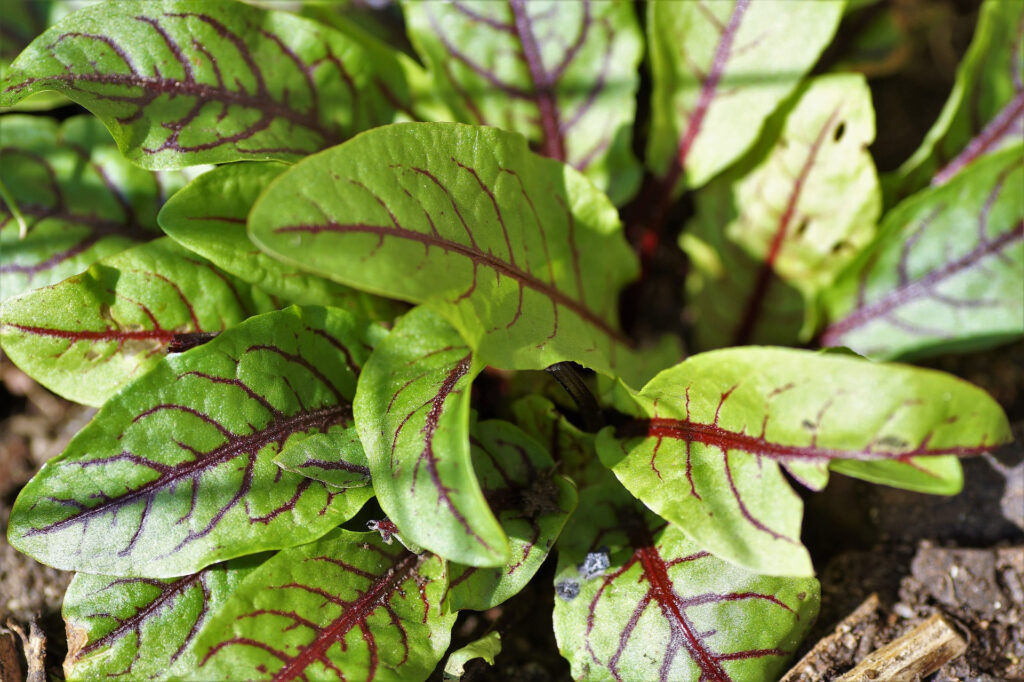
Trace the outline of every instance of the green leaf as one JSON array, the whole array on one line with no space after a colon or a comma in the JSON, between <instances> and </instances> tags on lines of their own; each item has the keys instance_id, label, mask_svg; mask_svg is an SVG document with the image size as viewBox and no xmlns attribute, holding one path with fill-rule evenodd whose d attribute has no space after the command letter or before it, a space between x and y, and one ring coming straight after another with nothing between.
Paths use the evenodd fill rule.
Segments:
<instances>
[{"instance_id":1,"label":"green leaf","mask_svg":"<svg viewBox=\"0 0 1024 682\"><path fill-rule=\"evenodd\" d=\"M697 188L739 158L754 143L765 119L796 87L804 74L810 70L837 28L845 4L840 0L820 0L813 2L759 3L747 0L719 1L696 0L689 2L653 2L648 5L647 31L653 82L651 130L647 146L647 165L651 170L667 179L672 187L682 178L688 188Z\"/></svg>"},{"instance_id":2,"label":"green leaf","mask_svg":"<svg viewBox=\"0 0 1024 682\"><path fill-rule=\"evenodd\" d=\"M617 327L617 297L622 286L637 275L637 260L625 242L614 206L581 175L560 163L530 153L522 136L490 128L440 123L397 124L372 130L338 147L296 164L269 187L253 207L248 226L256 244L278 258L366 291L428 305L448 319L478 356L478 363L511 369L539 369L567 359L638 383L644 378L640 363Z\"/></svg>"},{"instance_id":3,"label":"green leaf","mask_svg":"<svg viewBox=\"0 0 1024 682\"><path fill-rule=\"evenodd\" d=\"M355 427L349 427L342 430L337 430L326 433L315 434L297 443L284 448L274 461L281 468L340 488L361 487L370 484L370 472L367 459Z\"/></svg>"},{"instance_id":4,"label":"green leaf","mask_svg":"<svg viewBox=\"0 0 1024 682\"><path fill-rule=\"evenodd\" d=\"M974 38L958 69L954 87L942 111L918 149L885 183L887 198L890 204L930 184L934 186L944 184L983 156L1016 144L1024 134L1024 4L1002 0L987 0L982 6Z\"/></svg>"},{"instance_id":5,"label":"green leaf","mask_svg":"<svg viewBox=\"0 0 1024 682\"><path fill-rule=\"evenodd\" d=\"M355 422L369 462L374 491L382 509L407 540L445 557L472 566L502 566L510 559L509 543L498 521L491 512L473 468L469 436L470 384L480 369L470 349L452 327L427 308L416 308L398 321L390 335L376 346L361 375L354 408Z\"/></svg>"},{"instance_id":6,"label":"green leaf","mask_svg":"<svg viewBox=\"0 0 1024 682\"><path fill-rule=\"evenodd\" d=\"M540 568L577 501L576 487L562 476L555 475L555 462L543 447L517 427L507 422L494 420L476 423L471 428L472 463L490 510L497 516L508 539L512 558L504 565L493 569L451 564L447 603L452 610L469 609L483 611L498 605L519 592Z\"/></svg>"},{"instance_id":7,"label":"green leaf","mask_svg":"<svg viewBox=\"0 0 1024 682\"><path fill-rule=\"evenodd\" d=\"M447 681L452 680L460 680L465 673L465 667L468 662L475 659L481 659L493 666L495 658L501 652L502 646L500 632L493 631L449 654L444 668L443 679Z\"/></svg>"},{"instance_id":8,"label":"green leaf","mask_svg":"<svg viewBox=\"0 0 1024 682\"><path fill-rule=\"evenodd\" d=\"M398 313L397 304L357 291L283 263L261 252L250 240L246 231L246 219L255 200L271 181L287 168L283 163L238 163L218 167L196 178L167 202L158 217L159 224L171 238L228 272L259 287L270 294L300 305L324 305L341 308L376 319L390 319Z\"/></svg>"},{"instance_id":9,"label":"green leaf","mask_svg":"<svg viewBox=\"0 0 1024 682\"><path fill-rule=\"evenodd\" d=\"M955 494L963 485L957 456L979 455L1012 440L1007 420L1000 406L981 389L944 373L899 365L881 365L849 356L786 349L753 347L720 350L697 355L658 375L641 392L619 396L619 408L636 418L615 432L610 428L599 433L597 447L602 460L637 498L664 518L678 525L695 543L724 559L768 575L812 575L811 560L799 540L802 502L785 479L784 471L816 490L825 486L831 461L854 460L858 466L840 465L845 473L925 492ZM864 467L864 463L885 462L885 466Z\"/></svg>"},{"instance_id":10,"label":"green leaf","mask_svg":"<svg viewBox=\"0 0 1024 682\"><path fill-rule=\"evenodd\" d=\"M795 95L792 103L767 122L761 143L742 161L697 193L698 211L680 244L690 252L694 266L687 284L699 316L694 330L701 348L764 342L792 344L799 340L806 341L816 326L814 299L873 237L881 203L878 179L867 147L874 140L875 128L870 92L862 75L840 74L811 79ZM810 305L800 305L789 292L798 290Z\"/></svg>"},{"instance_id":11,"label":"green leaf","mask_svg":"<svg viewBox=\"0 0 1024 682\"><path fill-rule=\"evenodd\" d=\"M181 173L154 173L137 168L122 157L101 124L88 116L75 116L59 124L47 118L18 115L0 116L0 152L3 156L0 177L29 223L26 238L19 239L19 227L9 207L0 200L0 300L54 283L81 272L97 260L159 235L155 217L161 205L185 181Z\"/></svg>"},{"instance_id":12,"label":"green leaf","mask_svg":"<svg viewBox=\"0 0 1024 682\"><path fill-rule=\"evenodd\" d=\"M0 17L3 17L3 31L0 37L0 83L6 78L11 63L30 42L50 25L74 9L76 5L87 4L81 0L57 2L53 0L0 0ZM70 102L55 91L33 95L17 105L13 109L23 111L36 111L50 109Z\"/></svg>"},{"instance_id":13,"label":"green leaf","mask_svg":"<svg viewBox=\"0 0 1024 682\"><path fill-rule=\"evenodd\" d=\"M309 680L330 679L398 681L426 679L446 650L456 613L443 611L440 600L447 583L443 559L428 554L416 555L395 544L386 546L376 534L337 530L315 543L282 551L250 575L197 637L196 649L200 664L183 677L191 679Z\"/></svg>"},{"instance_id":14,"label":"green leaf","mask_svg":"<svg viewBox=\"0 0 1024 682\"><path fill-rule=\"evenodd\" d=\"M559 563L555 583L554 629L561 653L570 661L574 679L599 680L775 680L809 628L817 613L820 589L814 578L780 578L754 574L722 561L689 541L679 527L667 524L642 508L613 480L609 485L584 491L581 499L589 514L572 519L559 542Z\"/></svg>"},{"instance_id":15,"label":"green leaf","mask_svg":"<svg viewBox=\"0 0 1024 682\"><path fill-rule=\"evenodd\" d=\"M580 430L561 415L551 401L539 395L529 395L512 404L516 424L539 443L545 444L557 464L558 472L568 477L581 489L606 479L608 471L599 460L595 447L595 435Z\"/></svg>"},{"instance_id":16,"label":"green leaf","mask_svg":"<svg viewBox=\"0 0 1024 682\"><path fill-rule=\"evenodd\" d=\"M277 308L264 293L226 274L164 237L100 260L86 271L52 286L38 289L0 303L0 344L11 361L46 387L74 402L99 406L129 382L155 366L176 345L186 345L191 337L219 332L251 316Z\"/></svg>"},{"instance_id":17,"label":"green leaf","mask_svg":"<svg viewBox=\"0 0 1024 682\"><path fill-rule=\"evenodd\" d=\"M196 573L174 579L138 578L120 578L80 573L75 576L66 592L62 611L67 627L69 651L64 663L64 671L68 680L89 680L128 676L132 679L161 678L174 663L196 666L193 644L199 630L266 556L256 555L210 566Z\"/></svg>"},{"instance_id":18,"label":"green leaf","mask_svg":"<svg viewBox=\"0 0 1024 682\"><path fill-rule=\"evenodd\" d=\"M61 456L47 463L17 497L7 535L13 547L56 568L122 576L171 577L190 573L214 562L264 550L292 546L313 540L356 513L371 493L368 488L339 490L277 468L271 461L282 447L308 435L349 426L358 368L367 354L361 342L366 325L342 310L294 307L250 319L193 350L166 359L108 401L90 424L75 437Z\"/></svg>"},{"instance_id":19,"label":"green leaf","mask_svg":"<svg viewBox=\"0 0 1024 682\"><path fill-rule=\"evenodd\" d=\"M944 185L915 194L888 213L873 244L848 269L825 298L831 322L820 339L825 346L842 345L874 358L914 357L981 348L1024 336L1024 192L1024 147L1019 145L979 160Z\"/></svg>"},{"instance_id":20,"label":"green leaf","mask_svg":"<svg viewBox=\"0 0 1024 682\"><path fill-rule=\"evenodd\" d=\"M532 3L516 0L439 3L406 0L404 6L410 37L459 122L500 127L523 134L543 154L576 167L620 205L638 189L641 170L630 149L643 41L631 2L574 2Z\"/></svg>"},{"instance_id":21,"label":"green leaf","mask_svg":"<svg viewBox=\"0 0 1024 682\"><path fill-rule=\"evenodd\" d=\"M140 166L156 169L239 160L295 159L336 143L364 129L390 122L406 97L403 75L393 52L371 46L318 23L283 12L267 11L227 0L122 0L85 8L59 22L33 41L12 65L0 96L0 106L8 106L35 92L54 89L90 110L106 124L124 154Z\"/></svg>"}]
</instances>

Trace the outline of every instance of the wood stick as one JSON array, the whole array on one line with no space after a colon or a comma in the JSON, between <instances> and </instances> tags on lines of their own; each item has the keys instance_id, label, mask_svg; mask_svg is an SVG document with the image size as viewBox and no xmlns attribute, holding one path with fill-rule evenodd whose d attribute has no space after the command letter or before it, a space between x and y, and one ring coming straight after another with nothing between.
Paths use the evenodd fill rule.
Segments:
<instances>
[{"instance_id":1,"label":"wood stick","mask_svg":"<svg viewBox=\"0 0 1024 682\"><path fill-rule=\"evenodd\" d=\"M877 649L862 660L853 670L838 678L835 682L915 682L937 670L947 662L963 654L967 647L966 642L940 613L935 613L907 634Z\"/></svg>"}]
</instances>

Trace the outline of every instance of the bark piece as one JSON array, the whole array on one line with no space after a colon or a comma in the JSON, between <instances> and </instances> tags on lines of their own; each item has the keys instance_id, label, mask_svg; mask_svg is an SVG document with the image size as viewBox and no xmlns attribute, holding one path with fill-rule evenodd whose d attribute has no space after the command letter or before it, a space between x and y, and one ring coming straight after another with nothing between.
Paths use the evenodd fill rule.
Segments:
<instances>
[{"instance_id":1,"label":"bark piece","mask_svg":"<svg viewBox=\"0 0 1024 682\"><path fill-rule=\"evenodd\" d=\"M934 672L947 662L963 654L966 650L966 641L940 613L935 613L907 634L872 652L851 671L838 678L836 682L915 682Z\"/></svg>"}]
</instances>

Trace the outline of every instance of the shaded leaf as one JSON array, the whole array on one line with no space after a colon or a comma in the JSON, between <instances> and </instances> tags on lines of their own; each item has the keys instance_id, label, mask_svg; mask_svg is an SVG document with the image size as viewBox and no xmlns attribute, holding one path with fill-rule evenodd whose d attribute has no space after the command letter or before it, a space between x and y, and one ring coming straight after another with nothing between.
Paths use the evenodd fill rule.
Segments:
<instances>
[{"instance_id":1,"label":"shaded leaf","mask_svg":"<svg viewBox=\"0 0 1024 682\"><path fill-rule=\"evenodd\" d=\"M273 461L283 469L342 488L367 486L370 482L370 472L367 459L359 438L356 428L352 426L341 430L315 434L294 445L285 447Z\"/></svg>"},{"instance_id":2,"label":"shaded leaf","mask_svg":"<svg viewBox=\"0 0 1024 682\"><path fill-rule=\"evenodd\" d=\"M89 4L90 0L66 0L59 2L52 0L0 0L0 15L3 19L0 34L0 83L6 78L11 63L30 42L50 25L78 7ZM36 93L14 106L15 110L34 111L50 109L70 102L57 92Z\"/></svg>"},{"instance_id":3,"label":"shaded leaf","mask_svg":"<svg viewBox=\"0 0 1024 682\"><path fill-rule=\"evenodd\" d=\"M481 659L493 666L495 658L501 651L502 647L500 632L493 631L449 654L445 664L443 680L460 680L465 673L465 667L468 662L475 659Z\"/></svg>"},{"instance_id":4,"label":"shaded leaf","mask_svg":"<svg viewBox=\"0 0 1024 682\"><path fill-rule=\"evenodd\" d=\"M367 353L360 342L366 325L341 310L295 307L250 319L189 352L167 358L107 402L91 423L72 440L63 454L46 465L21 492L12 511L8 537L13 547L57 568L107 574L165 577L188 574L214 562L250 553L310 542L353 515L371 494L368 488L338 490L278 468L271 460L283 446L308 435L349 426L357 371Z\"/></svg>"},{"instance_id":5,"label":"shaded leaf","mask_svg":"<svg viewBox=\"0 0 1024 682\"><path fill-rule=\"evenodd\" d=\"M682 178L688 188L697 188L737 159L754 143L765 119L793 91L831 39L839 23L844 5L843 1L824 0L811 2L763 3L746 0L722 1L694 0L690 2L653 2L648 5L647 31L653 80L651 131L647 147L647 166L674 185Z\"/></svg>"},{"instance_id":6,"label":"shaded leaf","mask_svg":"<svg viewBox=\"0 0 1024 682\"><path fill-rule=\"evenodd\" d=\"M875 128L870 92L862 75L842 74L816 78L803 85L790 105L767 122L761 143L742 161L697 193L698 212L680 243L690 254L695 266L687 286L700 316L695 326L700 348L766 342L793 344L799 337L786 335L800 329L798 316L804 307L803 341L815 328L813 298L831 283L837 273L873 236L881 202L877 176L866 147L874 140ZM804 306L793 299L788 290L797 289L813 305ZM715 256L704 257L709 249Z\"/></svg>"},{"instance_id":7,"label":"shaded leaf","mask_svg":"<svg viewBox=\"0 0 1024 682\"><path fill-rule=\"evenodd\" d=\"M102 259L85 272L54 285L23 294L0 303L0 343L11 360L41 384L70 400L99 407L123 386L156 365L173 345L201 332L219 332L253 315L277 308L264 293L226 274L167 238L161 238Z\"/></svg>"},{"instance_id":8,"label":"shaded leaf","mask_svg":"<svg viewBox=\"0 0 1024 682\"><path fill-rule=\"evenodd\" d=\"M298 679L401 680L425 680L445 652L456 613L442 611L441 598L446 583L444 562L436 556L412 554L397 544L385 545L377 534L337 530L315 543L282 551L251 574L198 636L196 649L201 661L193 674L199 679L294 680Z\"/></svg>"},{"instance_id":9,"label":"shaded leaf","mask_svg":"<svg viewBox=\"0 0 1024 682\"><path fill-rule=\"evenodd\" d=\"M500 525L491 512L473 468L469 436L470 384L480 369L469 348L454 329L436 314L421 306L400 319L389 336L378 344L361 374L354 409L356 425L369 462L373 486L379 504L406 540L452 560L475 566L501 566L510 558L508 541Z\"/></svg>"},{"instance_id":10,"label":"shaded leaf","mask_svg":"<svg viewBox=\"0 0 1024 682\"><path fill-rule=\"evenodd\" d=\"M607 470L599 460L595 447L595 434L583 432L562 416L551 401L538 395L529 395L515 402L512 406L516 424L538 442L544 444L557 465L557 471L571 479L581 489L604 480L607 476Z\"/></svg>"},{"instance_id":11,"label":"shaded leaf","mask_svg":"<svg viewBox=\"0 0 1024 682\"><path fill-rule=\"evenodd\" d=\"M364 129L392 121L406 94L402 72L393 54L301 17L222 0L125 0L84 8L61 21L34 40L13 63L0 96L0 105L10 105L35 92L54 89L89 109L107 125L125 156L146 168L165 168L248 159L295 159L338 142Z\"/></svg>"},{"instance_id":12,"label":"shaded leaf","mask_svg":"<svg viewBox=\"0 0 1024 682\"><path fill-rule=\"evenodd\" d=\"M985 155L1016 144L1024 135L1024 3L989 0L982 5L974 38L958 68L954 87L942 111L916 152L885 182L887 198L891 204L928 185L941 185Z\"/></svg>"},{"instance_id":13,"label":"shaded leaf","mask_svg":"<svg viewBox=\"0 0 1024 682\"><path fill-rule=\"evenodd\" d=\"M192 646L200 629L253 570L265 559L265 555L256 555L210 566L196 573L174 579L138 578L118 578L80 573L74 577L65 595L62 611L69 635L69 652L64 663L64 672L68 680L93 680L129 676L133 679L161 678L175 662L193 667L197 662Z\"/></svg>"},{"instance_id":14,"label":"shaded leaf","mask_svg":"<svg viewBox=\"0 0 1024 682\"><path fill-rule=\"evenodd\" d=\"M632 352L617 326L617 296L622 286L637 274L636 259L625 242L614 207L581 175L560 163L531 154L521 136L495 129L442 123L398 124L372 130L338 147L297 164L274 183L256 202L249 219L250 234L260 247L279 258L339 281L374 293L429 305L446 317L478 355L478 362L509 369L539 369L566 359L637 381L642 379L641 360Z\"/></svg>"},{"instance_id":15,"label":"shaded leaf","mask_svg":"<svg viewBox=\"0 0 1024 682\"><path fill-rule=\"evenodd\" d=\"M495 126L524 134L542 154L573 165L620 205L634 193L640 181L640 168L630 151L642 40L631 2L546 2L465 0L452 2L404 2L410 36L459 122Z\"/></svg>"},{"instance_id":16,"label":"shaded leaf","mask_svg":"<svg viewBox=\"0 0 1024 682\"><path fill-rule=\"evenodd\" d=\"M924 492L954 494L963 483L957 456L981 455L1012 439L1006 417L999 405L981 389L947 374L900 365L880 365L851 356L772 348L735 348L699 354L657 376L641 392L619 397L619 408L637 419L615 431L610 428L599 433L597 446L602 460L634 495L662 517L678 525L696 544L731 562L768 575L812 575L811 561L799 538L803 503L785 479L784 471L815 490L825 487L831 462L842 460L884 464L845 468L851 476L870 468L865 478Z\"/></svg>"},{"instance_id":17,"label":"shaded leaf","mask_svg":"<svg viewBox=\"0 0 1024 682\"><path fill-rule=\"evenodd\" d=\"M249 239L245 225L250 210L258 195L288 167L277 163L237 163L221 166L196 178L167 202L158 217L161 228L173 239L228 272L259 287L270 294L300 305L326 305L345 309L377 319L389 319L398 313L397 304L357 291L283 263L261 252Z\"/></svg>"},{"instance_id":18,"label":"shaded leaf","mask_svg":"<svg viewBox=\"0 0 1024 682\"><path fill-rule=\"evenodd\" d=\"M447 602L452 610L472 609L481 611L494 607L519 592L540 568L577 501L576 486L554 472L555 463L543 447L517 427L507 422L494 420L476 423L471 427L472 463L490 510L497 516L508 539L511 557L507 564L492 569L451 564Z\"/></svg>"},{"instance_id":19,"label":"shaded leaf","mask_svg":"<svg viewBox=\"0 0 1024 682\"><path fill-rule=\"evenodd\" d=\"M97 260L158 236L156 214L167 197L185 182L181 173L154 173L137 168L123 158L100 123L87 116L72 117L61 124L47 118L18 115L0 116L0 178L9 190L29 224L26 239L19 239L19 227L8 206L0 200L0 298L8 298L37 287L53 284L81 272Z\"/></svg>"},{"instance_id":20,"label":"shaded leaf","mask_svg":"<svg viewBox=\"0 0 1024 682\"><path fill-rule=\"evenodd\" d=\"M559 648L571 664L575 679L600 680L775 680L809 628L817 612L820 588L814 578L780 578L754 574L722 561L688 540L681 530L646 511L613 480L607 485L582 492L582 501L589 514L572 519L559 543L559 560L553 623ZM589 577L580 574L580 566L589 552L607 555L610 564L602 573Z\"/></svg>"},{"instance_id":21,"label":"shaded leaf","mask_svg":"<svg viewBox=\"0 0 1024 682\"><path fill-rule=\"evenodd\" d=\"M873 244L846 271L826 297L831 322L820 339L825 346L845 345L864 355L879 358L935 354L952 350L969 350L1020 337L1024 332L1024 221L1024 147L1019 145L979 160L943 186L926 190L908 199L888 213Z\"/></svg>"}]
</instances>

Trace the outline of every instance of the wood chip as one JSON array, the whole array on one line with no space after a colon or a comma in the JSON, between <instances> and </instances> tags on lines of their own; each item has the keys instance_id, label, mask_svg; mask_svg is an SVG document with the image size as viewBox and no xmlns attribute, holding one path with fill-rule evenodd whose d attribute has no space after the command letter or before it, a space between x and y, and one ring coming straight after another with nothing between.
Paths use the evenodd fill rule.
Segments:
<instances>
[{"instance_id":1,"label":"wood chip","mask_svg":"<svg viewBox=\"0 0 1024 682\"><path fill-rule=\"evenodd\" d=\"M23 629L11 620L7 620L7 627L18 635L22 642L24 652L28 665L28 672L25 682L46 682L45 663L46 639L44 635L34 619L30 622L29 635L25 633Z\"/></svg>"},{"instance_id":2,"label":"wood chip","mask_svg":"<svg viewBox=\"0 0 1024 682\"><path fill-rule=\"evenodd\" d=\"M927 676L949 661L966 652L967 643L940 613L935 613L907 634L872 652L851 671L838 678L835 682L915 682Z\"/></svg>"},{"instance_id":3,"label":"wood chip","mask_svg":"<svg viewBox=\"0 0 1024 682\"><path fill-rule=\"evenodd\" d=\"M880 601L877 594L871 593L855 610L836 626L832 633L823 638L797 663L785 675L779 682L807 682L820 680L831 671L821 669L830 666L825 662L834 659L834 649L849 649L841 641L858 630L861 625L875 619L880 608ZM854 651L850 649L849 654L853 657ZM850 658L850 665L855 659Z\"/></svg>"}]
</instances>

